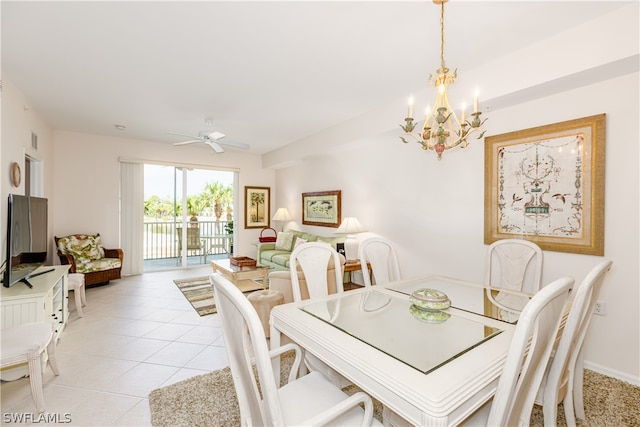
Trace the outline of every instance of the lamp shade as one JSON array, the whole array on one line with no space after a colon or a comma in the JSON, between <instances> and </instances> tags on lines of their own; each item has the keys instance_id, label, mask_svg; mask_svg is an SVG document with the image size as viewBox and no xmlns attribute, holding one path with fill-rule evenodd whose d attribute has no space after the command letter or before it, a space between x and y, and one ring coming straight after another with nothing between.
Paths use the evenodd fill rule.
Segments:
<instances>
[{"instance_id":1,"label":"lamp shade","mask_svg":"<svg viewBox=\"0 0 640 427\"><path fill-rule=\"evenodd\" d=\"M287 209L285 208L278 208L275 214L272 219L274 221L291 221L292 219Z\"/></svg>"},{"instance_id":2,"label":"lamp shade","mask_svg":"<svg viewBox=\"0 0 640 427\"><path fill-rule=\"evenodd\" d=\"M365 227L361 225L357 218L353 217L344 218L342 222L338 228L333 234L354 234L369 231Z\"/></svg>"}]
</instances>

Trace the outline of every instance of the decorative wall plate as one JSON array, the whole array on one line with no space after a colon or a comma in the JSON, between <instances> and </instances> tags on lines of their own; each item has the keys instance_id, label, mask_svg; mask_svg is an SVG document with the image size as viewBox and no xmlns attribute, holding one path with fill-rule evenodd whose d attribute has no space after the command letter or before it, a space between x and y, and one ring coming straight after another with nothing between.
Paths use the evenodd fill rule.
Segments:
<instances>
[{"instance_id":1,"label":"decorative wall plate","mask_svg":"<svg viewBox=\"0 0 640 427\"><path fill-rule=\"evenodd\" d=\"M20 183L21 183L21 173L20 166L17 162L13 162L11 166L11 181L14 187L19 187Z\"/></svg>"}]
</instances>

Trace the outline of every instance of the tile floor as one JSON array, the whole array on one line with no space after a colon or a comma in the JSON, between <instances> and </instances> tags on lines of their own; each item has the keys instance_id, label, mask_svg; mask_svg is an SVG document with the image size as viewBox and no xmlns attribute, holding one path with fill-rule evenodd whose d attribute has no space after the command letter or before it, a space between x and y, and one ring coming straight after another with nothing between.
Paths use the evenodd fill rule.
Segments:
<instances>
[{"instance_id":1,"label":"tile floor","mask_svg":"<svg viewBox=\"0 0 640 427\"><path fill-rule=\"evenodd\" d=\"M70 315L69 322L58 344L57 351L60 375L55 377L48 366L44 373L46 413L59 420L70 420L67 425L86 426L151 426L147 395L154 389L218 369L228 365L223 339L216 315L200 317L173 283L173 279L205 276L211 273L210 267L204 266L192 269L150 273L127 277L104 286L86 289L87 302L82 319L78 317L74 307L74 297L69 298ZM31 395L27 378L1 384L2 425L16 424L11 414L33 414L35 410ZM47 425L43 421L32 425Z\"/></svg>"}]
</instances>

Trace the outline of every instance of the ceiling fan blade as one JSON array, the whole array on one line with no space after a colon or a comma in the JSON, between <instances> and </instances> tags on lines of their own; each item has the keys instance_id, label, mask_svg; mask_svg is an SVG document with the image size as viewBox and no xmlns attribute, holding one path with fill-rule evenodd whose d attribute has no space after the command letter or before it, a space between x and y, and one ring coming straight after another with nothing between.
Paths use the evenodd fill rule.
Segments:
<instances>
[{"instance_id":1,"label":"ceiling fan blade","mask_svg":"<svg viewBox=\"0 0 640 427\"><path fill-rule=\"evenodd\" d=\"M179 133L175 132L168 132L169 134L181 136L190 138L195 139L201 138L198 136L192 135Z\"/></svg>"},{"instance_id":2,"label":"ceiling fan blade","mask_svg":"<svg viewBox=\"0 0 640 427\"><path fill-rule=\"evenodd\" d=\"M224 141L218 141L219 144L247 150L248 149L250 149L250 145L245 143L230 141L222 140Z\"/></svg>"},{"instance_id":3,"label":"ceiling fan blade","mask_svg":"<svg viewBox=\"0 0 640 427\"><path fill-rule=\"evenodd\" d=\"M211 147L215 152L219 154L224 152L224 149L216 142L212 140L208 140L204 142Z\"/></svg>"},{"instance_id":4,"label":"ceiling fan blade","mask_svg":"<svg viewBox=\"0 0 640 427\"><path fill-rule=\"evenodd\" d=\"M173 143L173 145L177 146L189 144L198 142L202 142L201 138L196 140L192 140L186 141L181 142Z\"/></svg>"}]
</instances>

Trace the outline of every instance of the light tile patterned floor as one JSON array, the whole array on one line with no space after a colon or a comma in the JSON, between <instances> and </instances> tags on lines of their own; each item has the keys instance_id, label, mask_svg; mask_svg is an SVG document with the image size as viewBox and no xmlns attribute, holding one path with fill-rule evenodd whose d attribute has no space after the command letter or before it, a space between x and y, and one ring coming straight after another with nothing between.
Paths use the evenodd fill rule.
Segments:
<instances>
[{"instance_id":1,"label":"light tile patterned floor","mask_svg":"<svg viewBox=\"0 0 640 427\"><path fill-rule=\"evenodd\" d=\"M44 373L46 413L50 420L71 420L67 425L86 426L151 426L147 397L150 390L228 366L223 339L216 315L200 317L173 283L173 279L210 275L209 265L185 270L159 272L127 277L104 286L86 289L87 301L83 318L77 318L73 297L69 299L71 313L69 322L58 345L58 362L61 373L56 378L48 367ZM31 395L27 378L1 384L2 425L15 424L16 417L34 413L35 409ZM32 425L48 425L44 421Z\"/></svg>"}]
</instances>

